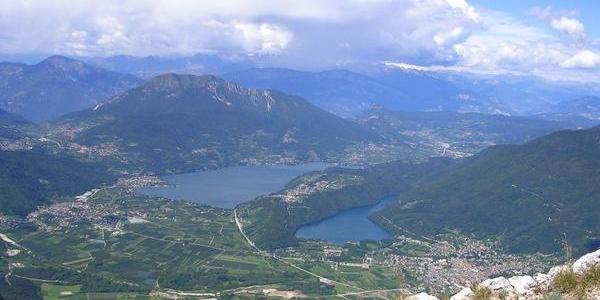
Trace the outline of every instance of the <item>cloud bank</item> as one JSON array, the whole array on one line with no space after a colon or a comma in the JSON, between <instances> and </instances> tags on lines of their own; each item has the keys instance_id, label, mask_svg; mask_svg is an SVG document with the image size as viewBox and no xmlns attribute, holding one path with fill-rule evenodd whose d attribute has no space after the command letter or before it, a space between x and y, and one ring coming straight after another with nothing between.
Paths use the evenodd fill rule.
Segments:
<instances>
[{"instance_id":1,"label":"cloud bank","mask_svg":"<svg viewBox=\"0 0 600 300\"><path fill-rule=\"evenodd\" d=\"M240 0L213 1L205 0L160 0L154 1L132 0L77 1L63 0L27 0L4 3L0 8L0 54L39 53L85 56L107 56L123 54L141 56L153 55L174 56L191 55L199 53L216 54L228 57L248 57L278 65L302 68L319 68L344 67L352 64L390 62L427 66L437 66L465 70L495 72L509 71L520 72L531 71L548 74L568 70L585 73L598 71L600 53L598 42L588 37L583 23L577 19L576 13L556 11L550 7L533 8L530 14L541 20L544 26L533 26L504 13L474 6L463 0L311 0L297 1L275 0L250 1Z\"/></svg>"}]
</instances>

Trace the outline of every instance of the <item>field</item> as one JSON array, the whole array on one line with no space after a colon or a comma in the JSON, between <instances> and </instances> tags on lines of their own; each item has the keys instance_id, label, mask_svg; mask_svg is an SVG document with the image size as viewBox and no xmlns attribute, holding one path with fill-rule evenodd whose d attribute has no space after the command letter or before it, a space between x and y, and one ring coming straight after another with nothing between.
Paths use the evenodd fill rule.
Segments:
<instances>
[{"instance_id":1,"label":"field","mask_svg":"<svg viewBox=\"0 0 600 300\"><path fill-rule=\"evenodd\" d=\"M44 299L147 299L152 295L159 298L183 293L200 297L219 296L223 298L244 298L259 295L276 298L286 291L294 291L300 295L320 296L362 292L372 289L394 289L398 287L396 275L391 269L382 267L363 268L350 265L334 265L323 260L323 249L327 247L326 243L308 242L297 249L307 257L300 259L294 255L281 256L258 252L251 248L239 233L231 210L208 207L190 203L157 198L135 196L119 188L101 190L85 201L68 200L38 210L25 226L17 226L7 234L23 248L18 255L8 258L2 264L2 273L9 273L11 278L28 280L38 286ZM351 251L352 255L344 259L348 262L360 261L363 252Z\"/></svg>"}]
</instances>

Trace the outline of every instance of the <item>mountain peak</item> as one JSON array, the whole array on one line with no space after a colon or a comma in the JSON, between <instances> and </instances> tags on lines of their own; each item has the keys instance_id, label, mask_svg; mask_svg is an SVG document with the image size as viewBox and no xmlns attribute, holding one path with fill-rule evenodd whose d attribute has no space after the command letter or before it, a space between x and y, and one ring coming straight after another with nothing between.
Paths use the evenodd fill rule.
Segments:
<instances>
[{"instance_id":1,"label":"mountain peak","mask_svg":"<svg viewBox=\"0 0 600 300\"><path fill-rule=\"evenodd\" d=\"M225 81L213 75L191 75L183 74L167 73L155 77L150 80L146 82L145 87L153 89L164 90L168 90L185 88L194 87L201 87L205 86L210 83L220 83Z\"/></svg>"},{"instance_id":2,"label":"mountain peak","mask_svg":"<svg viewBox=\"0 0 600 300\"><path fill-rule=\"evenodd\" d=\"M71 70L76 71L82 70L88 68L83 62L76 60L63 56L58 55L54 55L45 59L37 65L51 68L58 69L65 71Z\"/></svg>"}]
</instances>

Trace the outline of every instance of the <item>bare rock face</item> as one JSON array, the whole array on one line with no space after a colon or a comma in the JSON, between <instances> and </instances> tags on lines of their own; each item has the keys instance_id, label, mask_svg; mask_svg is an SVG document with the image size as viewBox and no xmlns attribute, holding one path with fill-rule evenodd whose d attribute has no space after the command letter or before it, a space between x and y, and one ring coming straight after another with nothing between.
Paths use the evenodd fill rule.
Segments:
<instances>
[{"instance_id":1,"label":"bare rock face","mask_svg":"<svg viewBox=\"0 0 600 300\"><path fill-rule=\"evenodd\" d=\"M558 266L552 267L548 273L548 278L549 276L550 281L558 275L559 273L570 270L569 266L565 265L560 265L562 266Z\"/></svg>"},{"instance_id":2,"label":"bare rock face","mask_svg":"<svg viewBox=\"0 0 600 300\"><path fill-rule=\"evenodd\" d=\"M541 273L537 273L534 277L534 279L538 288L542 290L548 290L551 284L551 277L547 274Z\"/></svg>"},{"instance_id":3,"label":"bare rock face","mask_svg":"<svg viewBox=\"0 0 600 300\"><path fill-rule=\"evenodd\" d=\"M515 276L508 278L502 277L490 278L480 283L478 287L488 289L492 292L490 300L511 299L523 300L538 299L548 299L548 295L556 292L553 288L553 282L558 274L565 272L574 272L579 275L583 275L594 266L600 266L600 250L582 256L571 265L563 265L552 267L547 274L542 273L538 273L533 276ZM465 287L458 293L450 297L450 300L476 300L474 291L470 287ZM405 298L408 300L434 300L439 298L437 298L426 293L421 293ZM586 291L587 295L587 299L596 299L600 300L600 287L593 287ZM564 299L580 300L580 295L564 294L557 294Z\"/></svg>"},{"instance_id":4,"label":"bare rock face","mask_svg":"<svg viewBox=\"0 0 600 300\"><path fill-rule=\"evenodd\" d=\"M510 283L509 280L504 277L498 277L496 278L488 279L484 281L479 285L486 288L488 288L493 292L506 291L510 291L514 290L514 289Z\"/></svg>"},{"instance_id":5,"label":"bare rock face","mask_svg":"<svg viewBox=\"0 0 600 300\"><path fill-rule=\"evenodd\" d=\"M597 250L597 251L590 253L587 254L578 259L573 265L573 271L578 274L582 274L584 273L590 268L597 265L600 265L600 250Z\"/></svg>"},{"instance_id":6,"label":"bare rock face","mask_svg":"<svg viewBox=\"0 0 600 300\"><path fill-rule=\"evenodd\" d=\"M424 293L420 293L415 295L407 297L406 300L439 300L437 297L429 295L430 294Z\"/></svg>"},{"instance_id":7,"label":"bare rock face","mask_svg":"<svg viewBox=\"0 0 600 300\"><path fill-rule=\"evenodd\" d=\"M514 290L515 293L523 295L529 293L533 288L537 286L537 284L533 277L529 276L515 276L508 279L508 280Z\"/></svg>"},{"instance_id":8,"label":"bare rock face","mask_svg":"<svg viewBox=\"0 0 600 300\"><path fill-rule=\"evenodd\" d=\"M469 300L473 299L473 295L474 297L472 290L469 288L463 288L460 292L454 295L449 299L452 300Z\"/></svg>"}]
</instances>

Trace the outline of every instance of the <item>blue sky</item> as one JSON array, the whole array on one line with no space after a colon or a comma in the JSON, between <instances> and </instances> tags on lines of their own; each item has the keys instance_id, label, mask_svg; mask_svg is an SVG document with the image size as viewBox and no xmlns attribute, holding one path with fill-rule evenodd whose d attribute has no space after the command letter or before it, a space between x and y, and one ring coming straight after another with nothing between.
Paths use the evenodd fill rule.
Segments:
<instances>
[{"instance_id":1,"label":"blue sky","mask_svg":"<svg viewBox=\"0 0 600 300\"><path fill-rule=\"evenodd\" d=\"M217 55L230 60L249 59L277 66L305 69L342 68L365 64L428 70L448 70L481 73L511 73L543 76L547 78L581 81L600 81L600 17L595 16L600 12L598 1L468 0L241 0L157 0L153 1L131 0L37 0L33 1L9 1L0 6L0 56L61 54L76 56L147 55L182 56L200 53Z\"/></svg>"},{"instance_id":2,"label":"blue sky","mask_svg":"<svg viewBox=\"0 0 600 300\"><path fill-rule=\"evenodd\" d=\"M580 21L585 24L589 34L597 38L600 37L600 13L600 1L592 0L574 0L564 1L554 0L550 1L528 0L515 1L481 0L469 1L476 6L486 7L490 9L501 10L520 18L526 19L530 17L530 10L534 7L551 7L559 11L575 11Z\"/></svg>"}]
</instances>

